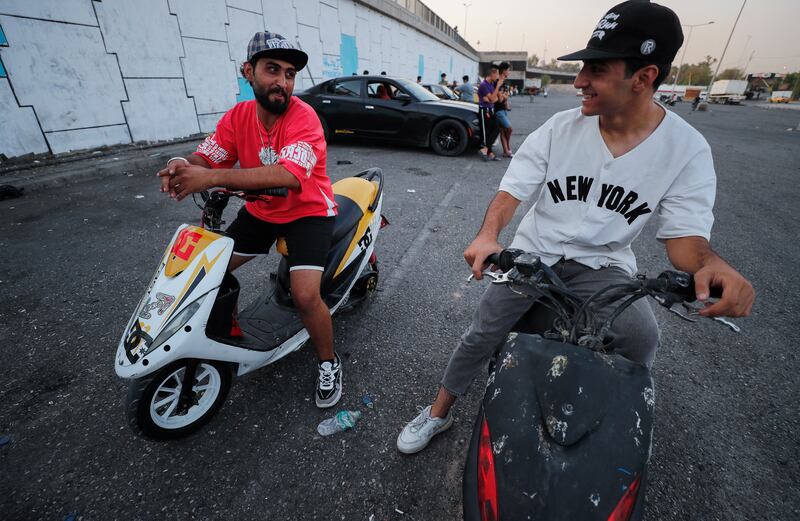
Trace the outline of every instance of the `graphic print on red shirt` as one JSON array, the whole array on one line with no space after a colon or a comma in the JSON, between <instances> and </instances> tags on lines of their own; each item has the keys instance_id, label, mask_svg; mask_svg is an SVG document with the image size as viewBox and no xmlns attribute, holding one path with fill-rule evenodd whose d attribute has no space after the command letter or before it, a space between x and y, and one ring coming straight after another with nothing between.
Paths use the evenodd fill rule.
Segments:
<instances>
[{"instance_id":1,"label":"graphic print on red shirt","mask_svg":"<svg viewBox=\"0 0 800 521\"><path fill-rule=\"evenodd\" d=\"M206 138L198 147L195 153L206 160L212 168L231 168L238 162L242 169L279 164L298 179L301 188L290 189L287 197L272 197L269 202L255 201L246 203L247 210L256 217L265 221L280 224L311 216L336 216L336 207L330 180L326 173L326 146L320 122L313 108L295 97L291 97L287 110L267 132L257 117L255 100L238 103L221 118L217 125L215 133Z\"/></svg>"}]
</instances>

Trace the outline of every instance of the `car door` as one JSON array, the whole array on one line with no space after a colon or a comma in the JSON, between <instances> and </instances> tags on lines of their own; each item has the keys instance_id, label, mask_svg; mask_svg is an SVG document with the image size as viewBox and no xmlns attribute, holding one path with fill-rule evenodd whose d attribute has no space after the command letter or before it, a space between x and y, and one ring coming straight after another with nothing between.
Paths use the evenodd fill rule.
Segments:
<instances>
[{"instance_id":1,"label":"car door","mask_svg":"<svg viewBox=\"0 0 800 521\"><path fill-rule=\"evenodd\" d=\"M363 78L340 78L330 82L321 94L321 113L326 119L331 133L348 134L358 132L364 103L363 94Z\"/></svg>"},{"instance_id":2,"label":"car door","mask_svg":"<svg viewBox=\"0 0 800 521\"><path fill-rule=\"evenodd\" d=\"M367 80L366 85L366 95L363 106L363 120L362 127L365 134L371 137L399 140L404 140L404 128L407 122L407 116L414 99L397 84L387 79L380 80Z\"/></svg>"}]
</instances>

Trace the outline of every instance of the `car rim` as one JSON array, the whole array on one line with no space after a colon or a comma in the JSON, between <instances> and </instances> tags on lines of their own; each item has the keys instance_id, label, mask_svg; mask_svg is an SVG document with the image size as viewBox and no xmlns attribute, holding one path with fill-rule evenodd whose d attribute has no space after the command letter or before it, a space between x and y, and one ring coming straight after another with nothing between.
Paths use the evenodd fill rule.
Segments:
<instances>
[{"instance_id":1,"label":"car rim","mask_svg":"<svg viewBox=\"0 0 800 521\"><path fill-rule=\"evenodd\" d=\"M154 423L158 426L165 429L178 429L194 423L209 410L219 395L222 383L222 378L217 368L212 365L203 363L198 366L194 384L192 390L194 394L191 406L185 411L179 411L178 407L185 367L181 367L164 379L156 390L150 403L150 415Z\"/></svg>"},{"instance_id":2,"label":"car rim","mask_svg":"<svg viewBox=\"0 0 800 521\"><path fill-rule=\"evenodd\" d=\"M440 146L443 150L451 150L455 149L458 145L459 141L459 137L456 129L451 126L443 128L438 137L438 142Z\"/></svg>"}]
</instances>

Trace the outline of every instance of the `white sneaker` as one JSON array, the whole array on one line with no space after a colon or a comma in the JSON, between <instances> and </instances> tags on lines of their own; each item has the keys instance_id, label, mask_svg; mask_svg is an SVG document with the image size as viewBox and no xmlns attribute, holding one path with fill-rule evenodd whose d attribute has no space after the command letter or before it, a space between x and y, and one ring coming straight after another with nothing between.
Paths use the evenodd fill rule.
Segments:
<instances>
[{"instance_id":1,"label":"white sneaker","mask_svg":"<svg viewBox=\"0 0 800 521\"><path fill-rule=\"evenodd\" d=\"M397 447L400 452L406 454L412 454L420 451L426 447L434 436L450 428L453 422L453 416L451 411L445 418L436 418L430 416L431 405L421 410L420 414L413 420L406 425L398 437L397 442Z\"/></svg>"}]
</instances>

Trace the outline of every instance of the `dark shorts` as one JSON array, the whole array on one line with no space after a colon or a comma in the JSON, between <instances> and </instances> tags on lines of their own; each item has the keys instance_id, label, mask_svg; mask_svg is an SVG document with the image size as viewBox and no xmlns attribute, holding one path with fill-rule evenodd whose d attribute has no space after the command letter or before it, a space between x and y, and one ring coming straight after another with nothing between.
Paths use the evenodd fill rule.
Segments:
<instances>
[{"instance_id":1,"label":"dark shorts","mask_svg":"<svg viewBox=\"0 0 800 521\"><path fill-rule=\"evenodd\" d=\"M289 270L302 269L323 270L330 247L334 224L334 217L306 217L282 224L270 223L254 217L242 206L237 216L226 231L226 235L234 240L234 253L243 256L255 256L267 254L278 237L284 237L287 245Z\"/></svg>"}]
</instances>

